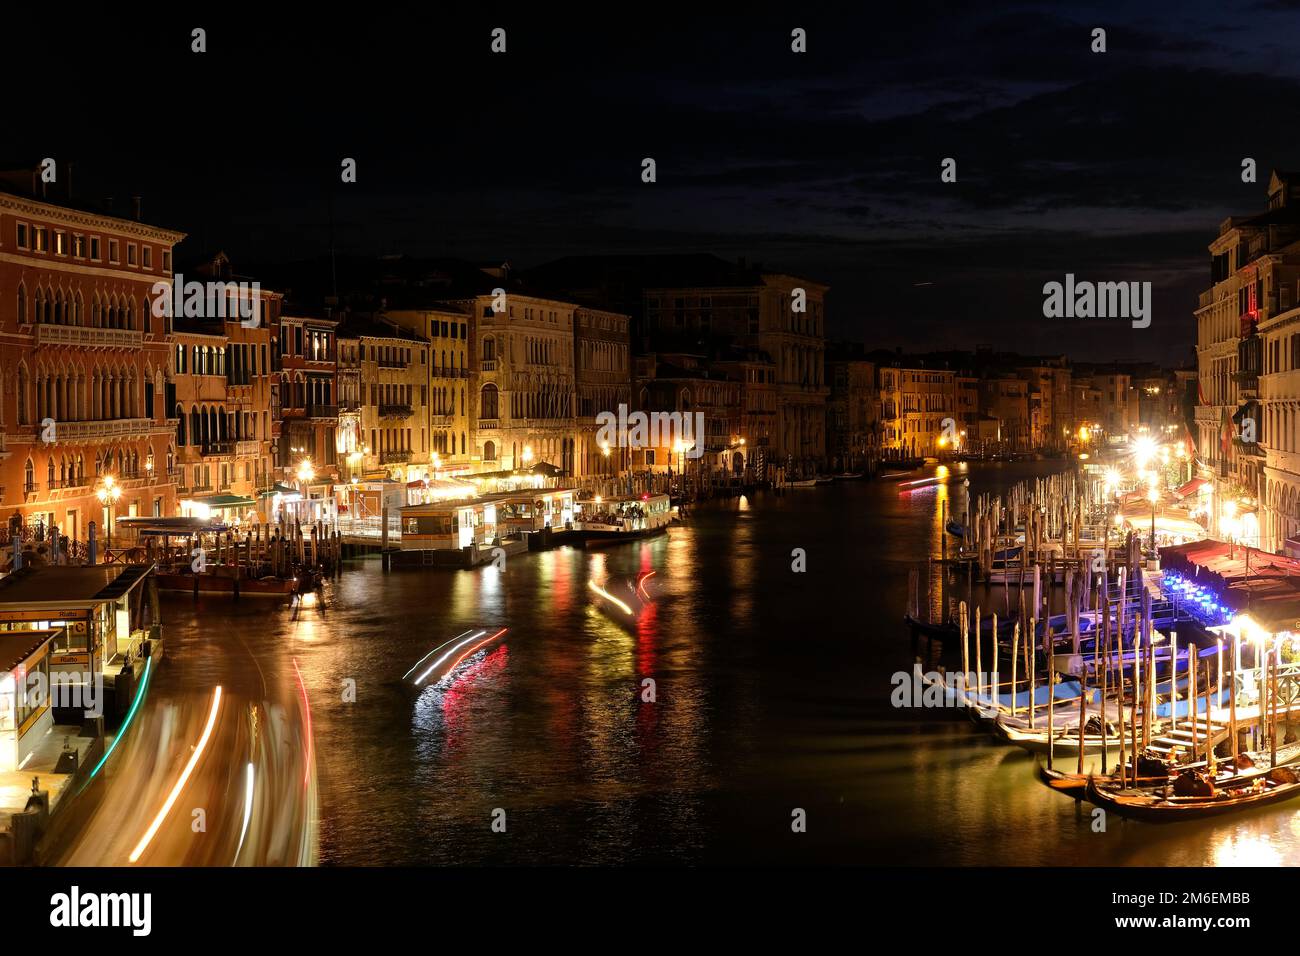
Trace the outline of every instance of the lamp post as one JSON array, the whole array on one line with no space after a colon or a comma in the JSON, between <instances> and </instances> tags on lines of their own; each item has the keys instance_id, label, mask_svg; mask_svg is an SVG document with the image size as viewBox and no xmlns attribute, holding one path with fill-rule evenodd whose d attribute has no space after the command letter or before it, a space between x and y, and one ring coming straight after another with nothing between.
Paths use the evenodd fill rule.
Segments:
<instances>
[{"instance_id":1,"label":"lamp post","mask_svg":"<svg viewBox=\"0 0 1300 956\"><path fill-rule=\"evenodd\" d=\"M105 474L101 479L96 490L96 497L106 509L107 514L105 551L112 546L114 510L115 506L121 495L121 488L116 483L112 474Z\"/></svg>"},{"instance_id":2,"label":"lamp post","mask_svg":"<svg viewBox=\"0 0 1300 956\"><path fill-rule=\"evenodd\" d=\"M1151 551L1154 556L1156 553L1156 510L1160 496L1155 484L1153 482L1148 492L1148 500L1150 501L1152 509L1151 526Z\"/></svg>"},{"instance_id":3,"label":"lamp post","mask_svg":"<svg viewBox=\"0 0 1300 956\"><path fill-rule=\"evenodd\" d=\"M315 477L315 472L310 458L304 458L299 464L296 475L300 486L302 499L305 503L310 501L310 497L308 485ZM301 524L301 512L299 519Z\"/></svg>"}]
</instances>

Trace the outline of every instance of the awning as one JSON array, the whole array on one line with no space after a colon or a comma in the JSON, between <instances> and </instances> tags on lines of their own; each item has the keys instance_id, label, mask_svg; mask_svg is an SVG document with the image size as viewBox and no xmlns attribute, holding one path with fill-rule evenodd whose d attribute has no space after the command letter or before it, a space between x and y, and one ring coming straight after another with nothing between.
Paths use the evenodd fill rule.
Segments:
<instances>
[{"instance_id":1,"label":"awning","mask_svg":"<svg viewBox=\"0 0 1300 956\"><path fill-rule=\"evenodd\" d=\"M256 503L253 499L227 494L225 495L216 495L200 498L187 499L195 504L202 504L212 509L245 508L255 507Z\"/></svg>"},{"instance_id":2,"label":"awning","mask_svg":"<svg viewBox=\"0 0 1300 956\"><path fill-rule=\"evenodd\" d=\"M1192 479L1177 489L1173 491L1174 496L1180 500L1184 499L1198 492L1200 488L1207 484L1207 479L1198 477Z\"/></svg>"},{"instance_id":3,"label":"awning","mask_svg":"<svg viewBox=\"0 0 1300 956\"><path fill-rule=\"evenodd\" d=\"M299 493L298 489L286 486L277 482L270 490L262 492L258 497L263 499L273 497L277 494L286 495L295 495Z\"/></svg>"}]
</instances>

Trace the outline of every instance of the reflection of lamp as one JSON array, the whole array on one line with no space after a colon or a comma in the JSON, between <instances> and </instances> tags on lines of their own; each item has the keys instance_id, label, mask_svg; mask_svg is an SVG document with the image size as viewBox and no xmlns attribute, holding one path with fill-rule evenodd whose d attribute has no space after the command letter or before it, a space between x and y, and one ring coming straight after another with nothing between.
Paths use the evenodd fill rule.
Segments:
<instances>
[{"instance_id":1,"label":"reflection of lamp","mask_svg":"<svg viewBox=\"0 0 1300 956\"><path fill-rule=\"evenodd\" d=\"M116 483L112 474L104 474L96 491L97 498L107 510L107 527L106 548L112 548L112 539L114 508L121 495L121 488Z\"/></svg>"},{"instance_id":2,"label":"reflection of lamp","mask_svg":"<svg viewBox=\"0 0 1300 956\"><path fill-rule=\"evenodd\" d=\"M527 466L532 462L534 455L531 446L525 446L522 453L522 460L525 466Z\"/></svg>"}]
</instances>

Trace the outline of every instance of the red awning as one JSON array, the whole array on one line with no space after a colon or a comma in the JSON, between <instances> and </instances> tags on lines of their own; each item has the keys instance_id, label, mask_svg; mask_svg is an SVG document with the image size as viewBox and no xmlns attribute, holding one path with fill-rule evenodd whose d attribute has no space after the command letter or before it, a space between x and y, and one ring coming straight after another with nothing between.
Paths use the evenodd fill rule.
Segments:
<instances>
[{"instance_id":1,"label":"red awning","mask_svg":"<svg viewBox=\"0 0 1300 956\"><path fill-rule=\"evenodd\" d=\"M1161 566L1213 586L1223 600L1237 611L1248 611L1264 626L1279 629L1300 630L1300 560L1278 555L1239 545L1233 546L1211 539L1160 549Z\"/></svg>"},{"instance_id":2,"label":"red awning","mask_svg":"<svg viewBox=\"0 0 1300 956\"><path fill-rule=\"evenodd\" d=\"M1189 496L1198 492L1200 488L1207 483L1207 479L1203 478L1194 478L1189 481L1173 492L1174 496L1181 500Z\"/></svg>"}]
</instances>

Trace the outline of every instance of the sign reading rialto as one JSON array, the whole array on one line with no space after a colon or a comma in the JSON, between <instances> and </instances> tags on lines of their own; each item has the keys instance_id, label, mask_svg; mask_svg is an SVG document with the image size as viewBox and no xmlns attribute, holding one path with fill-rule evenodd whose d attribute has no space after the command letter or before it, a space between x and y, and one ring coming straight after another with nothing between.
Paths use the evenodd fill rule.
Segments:
<instances>
[{"instance_id":1,"label":"sign reading rialto","mask_svg":"<svg viewBox=\"0 0 1300 956\"><path fill-rule=\"evenodd\" d=\"M687 458L698 459L704 455L704 416L702 412L629 412L626 403L620 403L617 412L605 411L598 413L596 417L598 428L596 439L598 445L609 447L648 448L667 447L684 453Z\"/></svg>"},{"instance_id":2,"label":"sign reading rialto","mask_svg":"<svg viewBox=\"0 0 1300 956\"><path fill-rule=\"evenodd\" d=\"M169 317L239 319L242 327L256 328L261 324L260 282L186 281L182 273L177 273L170 284L165 281L155 282L151 288L153 299L151 314L157 318Z\"/></svg>"}]
</instances>

